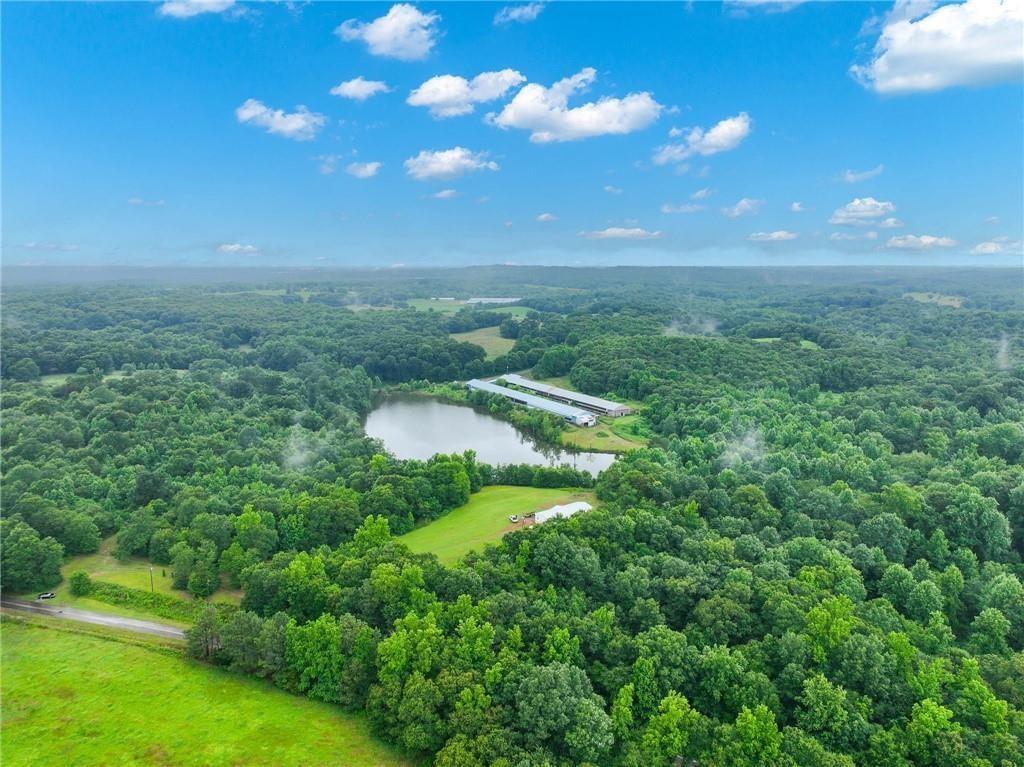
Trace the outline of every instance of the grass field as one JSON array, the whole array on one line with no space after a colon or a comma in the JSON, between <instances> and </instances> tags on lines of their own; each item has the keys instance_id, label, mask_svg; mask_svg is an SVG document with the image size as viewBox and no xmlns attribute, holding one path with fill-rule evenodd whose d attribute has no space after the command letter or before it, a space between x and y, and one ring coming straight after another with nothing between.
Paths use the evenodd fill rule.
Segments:
<instances>
[{"instance_id":1,"label":"grass field","mask_svg":"<svg viewBox=\"0 0 1024 767\"><path fill-rule=\"evenodd\" d=\"M451 338L458 341L471 343L480 346L485 350L487 359L492 359L507 353L511 350L515 343L515 339L507 339L500 336L499 328L495 327L481 328L473 331L451 334Z\"/></svg>"},{"instance_id":2,"label":"grass field","mask_svg":"<svg viewBox=\"0 0 1024 767\"><path fill-rule=\"evenodd\" d=\"M406 303L412 308L423 311L434 311L449 314L453 314L469 304L461 300L441 300L425 298L409 299ZM508 314L518 318L526 316L532 309L522 306L503 306L502 305L480 307L487 310Z\"/></svg>"},{"instance_id":3,"label":"grass field","mask_svg":"<svg viewBox=\"0 0 1024 767\"><path fill-rule=\"evenodd\" d=\"M58 386L64 384L73 373L60 373L56 374L51 374L40 376L39 383L48 386ZM126 376L126 372L118 370L119 371L113 371L103 376L103 381L111 381L121 379ZM181 375L187 373L187 369L175 369Z\"/></svg>"},{"instance_id":4,"label":"grass field","mask_svg":"<svg viewBox=\"0 0 1024 767\"><path fill-rule=\"evenodd\" d=\"M756 343L773 343L781 340L781 337L760 337L758 338L751 338L750 340ZM806 349L820 349L821 347L816 343L806 339L801 339L799 343L800 347Z\"/></svg>"},{"instance_id":5,"label":"grass field","mask_svg":"<svg viewBox=\"0 0 1024 767\"><path fill-rule=\"evenodd\" d=\"M564 445L597 452L623 452L633 449L646 446L649 441L647 437L634 433L633 429L642 423L639 415L629 415L616 418L600 417L596 427L578 427L570 426L561 433L561 440Z\"/></svg>"},{"instance_id":6,"label":"grass field","mask_svg":"<svg viewBox=\"0 0 1024 767\"><path fill-rule=\"evenodd\" d=\"M77 570L84 570L95 580L101 580L132 588L150 591L150 562L144 558L133 557L123 563L113 556L114 537L103 540L98 553L68 557L61 569L64 580L53 590L56 596L49 604L59 606L63 605L142 619L153 619L152 615L139 610L83 597L72 597L69 588L69 576ZM190 602L192 598L187 592L173 589L169 566L152 565L153 591L176 596ZM221 588L211 597L211 601L220 601L238 604L241 598L241 592ZM32 593L20 596L30 600L36 596ZM157 618L161 622L176 623L163 618Z\"/></svg>"},{"instance_id":7,"label":"grass field","mask_svg":"<svg viewBox=\"0 0 1024 767\"><path fill-rule=\"evenodd\" d=\"M904 298L924 303L932 303L957 308L961 308L965 299L962 297L929 292L909 292L902 295Z\"/></svg>"},{"instance_id":8,"label":"grass field","mask_svg":"<svg viewBox=\"0 0 1024 767\"><path fill-rule=\"evenodd\" d=\"M414 764L372 736L365 718L286 693L266 683L192 662L177 654L143 643L125 643L114 638L68 632L60 628L5 620L3 625L2 734L4 767L47 765L107 766L176 765L335 765L349 767L387 767Z\"/></svg>"},{"instance_id":9,"label":"grass field","mask_svg":"<svg viewBox=\"0 0 1024 767\"><path fill-rule=\"evenodd\" d=\"M497 485L485 487L473 495L468 503L441 517L398 538L413 551L419 553L433 552L443 564L452 565L469 551L481 549L485 544L498 540L504 533L516 528L507 518L514 514L520 516L559 504L580 500L596 503L594 492L569 489L552 489Z\"/></svg>"}]
</instances>

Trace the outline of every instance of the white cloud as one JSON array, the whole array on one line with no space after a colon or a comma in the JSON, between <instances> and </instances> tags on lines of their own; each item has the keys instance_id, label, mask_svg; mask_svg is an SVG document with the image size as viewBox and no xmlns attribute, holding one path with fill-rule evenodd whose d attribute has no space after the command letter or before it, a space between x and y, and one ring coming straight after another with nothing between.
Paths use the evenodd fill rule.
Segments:
<instances>
[{"instance_id":1,"label":"white cloud","mask_svg":"<svg viewBox=\"0 0 1024 767\"><path fill-rule=\"evenodd\" d=\"M387 93L391 90L385 81L366 80L362 75L353 79L342 82L330 89L330 94L344 98L360 101L364 101L380 93Z\"/></svg>"},{"instance_id":2,"label":"white cloud","mask_svg":"<svg viewBox=\"0 0 1024 767\"><path fill-rule=\"evenodd\" d=\"M1021 241L1015 241L1011 242L1008 238L1000 237L992 240L980 243L971 249L970 253L974 255L1015 254L1020 254L1022 246Z\"/></svg>"},{"instance_id":3,"label":"white cloud","mask_svg":"<svg viewBox=\"0 0 1024 767\"><path fill-rule=\"evenodd\" d=\"M884 23L868 64L851 66L850 71L861 84L879 93L888 94L935 91L954 86L980 85L1006 80L1019 80L1024 66L1024 4L1017 0L968 0L962 3L937 6L937 2L897 2Z\"/></svg>"},{"instance_id":4,"label":"white cloud","mask_svg":"<svg viewBox=\"0 0 1024 767\"><path fill-rule=\"evenodd\" d=\"M580 236L595 240L616 239L640 240L655 239L663 236L662 231L652 231L637 227L633 228L615 227L608 227L607 229L585 232L580 232Z\"/></svg>"},{"instance_id":5,"label":"white cloud","mask_svg":"<svg viewBox=\"0 0 1024 767\"><path fill-rule=\"evenodd\" d=\"M770 232L755 232L749 235L747 239L754 242L778 242L794 240L799 237L800 234L784 230L779 230Z\"/></svg>"},{"instance_id":6,"label":"white cloud","mask_svg":"<svg viewBox=\"0 0 1024 767\"><path fill-rule=\"evenodd\" d=\"M430 78L410 93L406 101L409 105L427 107L434 118L446 118L468 114L473 112L475 104L494 100L503 96L510 90L524 82L526 78L518 71L508 68L498 71L484 72L469 80L461 76L441 75Z\"/></svg>"},{"instance_id":7,"label":"white cloud","mask_svg":"<svg viewBox=\"0 0 1024 767\"><path fill-rule=\"evenodd\" d=\"M346 173L358 179L367 179L376 176L384 163L378 162L352 162L346 168Z\"/></svg>"},{"instance_id":8,"label":"white cloud","mask_svg":"<svg viewBox=\"0 0 1024 767\"><path fill-rule=\"evenodd\" d=\"M452 179L467 173L483 170L497 171L499 167L498 163L486 159L486 153L480 152L475 153L468 149L458 146L450 149L437 151L421 150L417 156L407 159L404 164L408 174L413 178L419 180Z\"/></svg>"},{"instance_id":9,"label":"white cloud","mask_svg":"<svg viewBox=\"0 0 1024 767\"><path fill-rule=\"evenodd\" d=\"M236 255L255 255L261 252L259 248L251 244L233 243L225 243L217 246L216 252L221 254Z\"/></svg>"},{"instance_id":10,"label":"white cloud","mask_svg":"<svg viewBox=\"0 0 1024 767\"><path fill-rule=\"evenodd\" d=\"M984 219L984 222L990 224L997 224L1000 222L1000 218L997 216L989 216Z\"/></svg>"},{"instance_id":11,"label":"white cloud","mask_svg":"<svg viewBox=\"0 0 1024 767\"><path fill-rule=\"evenodd\" d=\"M294 113L287 113L280 109L272 109L255 99L249 99L235 110L236 117L241 124L249 123L264 128L270 133L301 141L312 139L326 123L327 119L324 115L311 112L304 106L299 105Z\"/></svg>"},{"instance_id":12,"label":"white cloud","mask_svg":"<svg viewBox=\"0 0 1024 767\"><path fill-rule=\"evenodd\" d=\"M895 210L895 206L890 201L879 201L870 196L863 198L856 198L834 212L828 222L835 225L847 225L870 226L877 225L877 221Z\"/></svg>"},{"instance_id":13,"label":"white cloud","mask_svg":"<svg viewBox=\"0 0 1024 767\"><path fill-rule=\"evenodd\" d=\"M164 199L149 200L137 197L127 199L128 204L133 206L146 207L163 207L165 203Z\"/></svg>"},{"instance_id":14,"label":"white cloud","mask_svg":"<svg viewBox=\"0 0 1024 767\"><path fill-rule=\"evenodd\" d=\"M79 250L79 245L75 243L69 243L46 241L48 242L31 241L22 243L21 247L31 250L38 250L58 252L73 252Z\"/></svg>"},{"instance_id":15,"label":"white cloud","mask_svg":"<svg viewBox=\"0 0 1024 767\"><path fill-rule=\"evenodd\" d=\"M553 222L558 220L558 217L553 214L548 212L544 212L536 216L536 221L544 223Z\"/></svg>"},{"instance_id":16,"label":"white cloud","mask_svg":"<svg viewBox=\"0 0 1024 767\"><path fill-rule=\"evenodd\" d=\"M904 226L904 221L894 217L890 217L883 220L877 224L881 228L889 229L894 228L899 228Z\"/></svg>"},{"instance_id":17,"label":"white cloud","mask_svg":"<svg viewBox=\"0 0 1024 767\"><path fill-rule=\"evenodd\" d=\"M511 23L527 23L536 19L545 7L545 3L539 2L532 2L524 4L503 7L495 16L493 22L496 26Z\"/></svg>"},{"instance_id":18,"label":"white cloud","mask_svg":"<svg viewBox=\"0 0 1024 767\"><path fill-rule=\"evenodd\" d=\"M765 202L758 199L742 198L737 204L731 207L726 207L721 209L722 214L730 218L736 218L745 215L758 213Z\"/></svg>"},{"instance_id":19,"label":"white cloud","mask_svg":"<svg viewBox=\"0 0 1024 767\"><path fill-rule=\"evenodd\" d=\"M452 199L456 197L458 193L455 189L443 189L430 196L435 199L446 200Z\"/></svg>"},{"instance_id":20,"label":"white cloud","mask_svg":"<svg viewBox=\"0 0 1024 767\"><path fill-rule=\"evenodd\" d=\"M855 234L844 232L833 232L829 237L830 240L835 241L855 241L866 240L873 241L877 239L878 233L874 231L868 231L861 234Z\"/></svg>"},{"instance_id":21,"label":"white cloud","mask_svg":"<svg viewBox=\"0 0 1024 767\"><path fill-rule=\"evenodd\" d=\"M673 126L668 132L669 138L676 138L683 135L685 131L680 128Z\"/></svg>"},{"instance_id":22,"label":"white cloud","mask_svg":"<svg viewBox=\"0 0 1024 767\"><path fill-rule=\"evenodd\" d=\"M690 195L690 200L701 200L706 199L711 196L714 192L714 190L710 188L703 188L698 190Z\"/></svg>"},{"instance_id":23,"label":"white cloud","mask_svg":"<svg viewBox=\"0 0 1024 767\"><path fill-rule=\"evenodd\" d=\"M605 135L622 135L646 128L658 118L663 108L648 92L631 93L622 98L605 97L573 108L568 107L568 99L574 93L590 86L596 80L596 70L588 67L571 77L563 79L548 87L534 83L526 84L500 113L489 115L487 120L502 129L517 128L531 131L530 140L535 143L570 141Z\"/></svg>"},{"instance_id":24,"label":"white cloud","mask_svg":"<svg viewBox=\"0 0 1024 767\"><path fill-rule=\"evenodd\" d=\"M175 18L188 18L207 13L220 13L230 9L234 6L234 0L166 0L157 9L158 15Z\"/></svg>"},{"instance_id":25,"label":"white cloud","mask_svg":"<svg viewBox=\"0 0 1024 767\"><path fill-rule=\"evenodd\" d=\"M745 111L735 116L723 119L706 131L699 127L691 129L682 142L673 144L667 144L660 147L654 153L653 162L658 165L679 162L695 155L707 156L734 149L751 133L753 121Z\"/></svg>"},{"instance_id":26,"label":"white cloud","mask_svg":"<svg viewBox=\"0 0 1024 767\"><path fill-rule=\"evenodd\" d=\"M849 169L845 170L840 176L841 180L847 183L856 183L876 177L884 171L884 165L880 164L871 169L863 171L856 171Z\"/></svg>"},{"instance_id":27,"label":"white cloud","mask_svg":"<svg viewBox=\"0 0 1024 767\"><path fill-rule=\"evenodd\" d=\"M334 32L345 41L363 41L371 54L407 61L423 60L428 55L436 43L439 34L438 23L442 17L436 13L424 14L412 5L405 3L399 3L392 6L386 15L369 22L350 19L341 24Z\"/></svg>"},{"instance_id":28,"label":"white cloud","mask_svg":"<svg viewBox=\"0 0 1024 767\"><path fill-rule=\"evenodd\" d=\"M675 205L667 203L660 206L660 211L665 214L677 214L675 213L686 214L695 213L704 210L705 206L698 204L690 203L686 203Z\"/></svg>"},{"instance_id":29,"label":"white cloud","mask_svg":"<svg viewBox=\"0 0 1024 767\"><path fill-rule=\"evenodd\" d=\"M604 185L603 189L606 193L611 194L618 195L623 193L623 189L612 185Z\"/></svg>"},{"instance_id":30,"label":"white cloud","mask_svg":"<svg viewBox=\"0 0 1024 767\"><path fill-rule=\"evenodd\" d=\"M886 243L885 247L896 249L918 250L929 249L935 247L952 247L958 244L957 241L948 237L940 237L928 235L902 235L891 237Z\"/></svg>"},{"instance_id":31,"label":"white cloud","mask_svg":"<svg viewBox=\"0 0 1024 767\"><path fill-rule=\"evenodd\" d=\"M796 213L800 213L805 211L805 210L801 202L797 201L790 204L790 211Z\"/></svg>"}]
</instances>

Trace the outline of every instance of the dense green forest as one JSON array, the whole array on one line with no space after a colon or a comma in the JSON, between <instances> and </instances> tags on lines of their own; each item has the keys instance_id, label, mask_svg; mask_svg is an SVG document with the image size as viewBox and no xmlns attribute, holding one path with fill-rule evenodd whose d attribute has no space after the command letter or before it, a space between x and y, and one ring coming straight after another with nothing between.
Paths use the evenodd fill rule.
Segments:
<instances>
[{"instance_id":1,"label":"dense green forest","mask_svg":"<svg viewBox=\"0 0 1024 767\"><path fill-rule=\"evenodd\" d=\"M367 715L382 737L442 767L569 765L1004 767L1024 763L1024 300L1018 271L594 269L495 268L248 277L243 281L198 274L83 286L5 285L2 333L2 587L8 593L53 587L65 556L93 551L113 534L119 556L141 555L170 569L177 585L202 600L224 583L244 590L240 609L199 609L187 648L194 656ZM651 446L624 454L596 479L598 510L516 532L451 568L409 550L395 537L456 507L484 485L589 486L591 478L568 469L486 466L469 454L400 461L362 433L362 420L383 388L454 382L513 370L565 377L581 391L639 401ZM413 308L410 301L438 296L516 296L529 313L467 308L453 314ZM516 344L496 359L448 334L492 326ZM550 440L553 423L494 404L491 410ZM907 296L924 290L960 297L959 308Z\"/></svg>"}]
</instances>

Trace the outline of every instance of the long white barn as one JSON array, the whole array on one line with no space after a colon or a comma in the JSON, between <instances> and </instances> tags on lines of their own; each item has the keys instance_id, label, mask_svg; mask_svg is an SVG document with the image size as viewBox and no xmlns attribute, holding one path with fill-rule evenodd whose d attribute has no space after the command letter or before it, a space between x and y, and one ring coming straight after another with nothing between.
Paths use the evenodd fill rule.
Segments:
<instances>
[{"instance_id":1,"label":"long white barn","mask_svg":"<svg viewBox=\"0 0 1024 767\"><path fill-rule=\"evenodd\" d=\"M546 397L573 405L611 417L617 417L627 415L632 412L631 408L620 403L601 398L534 381L517 374L508 374L501 377L508 383Z\"/></svg>"},{"instance_id":2,"label":"long white barn","mask_svg":"<svg viewBox=\"0 0 1024 767\"><path fill-rule=\"evenodd\" d=\"M540 524L554 518L568 518L578 513L591 510L592 506L584 500L561 505L556 505L545 510L536 512L533 516L534 524Z\"/></svg>"},{"instance_id":3,"label":"long white barn","mask_svg":"<svg viewBox=\"0 0 1024 767\"><path fill-rule=\"evenodd\" d=\"M487 392L505 397L527 407L552 413L560 416L570 423L579 426L593 426L598 421L593 413L583 409L498 385L490 382L477 379L467 381L466 386L471 389Z\"/></svg>"}]
</instances>

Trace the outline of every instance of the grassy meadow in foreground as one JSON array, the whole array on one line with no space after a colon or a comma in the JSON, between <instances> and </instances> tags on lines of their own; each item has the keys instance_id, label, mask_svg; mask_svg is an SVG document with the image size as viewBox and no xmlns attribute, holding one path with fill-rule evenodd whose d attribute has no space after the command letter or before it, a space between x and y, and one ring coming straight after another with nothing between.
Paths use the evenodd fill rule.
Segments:
<instances>
[{"instance_id":1,"label":"grassy meadow in foreground","mask_svg":"<svg viewBox=\"0 0 1024 767\"><path fill-rule=\"evenodd\" d=\"M386 767L413 764L375 738L362 716L345 713L342 709L285 693L269 684L192 662L165 650L11 621L3 622L3 763L8 767L47 765L331 765L342 767Z\"/></svg>"},{"instance_id":2,"label":"grassy meadow in foreground","mask_svg":"<svg viewBox=\"0 0 1024 767\"><path fill-rule=\"evenodd\" d=\"M445 565L451 565L471 550L480 549L486 544L498 540L504 533L519 528L507 519L512 514L520 516L556 505L581 500L596 504L594 493L588 491L510 486L486 486L473 495L468 503L423 526L398 538L416 553L433 552Z\"/></svg>"}]
</instances>

